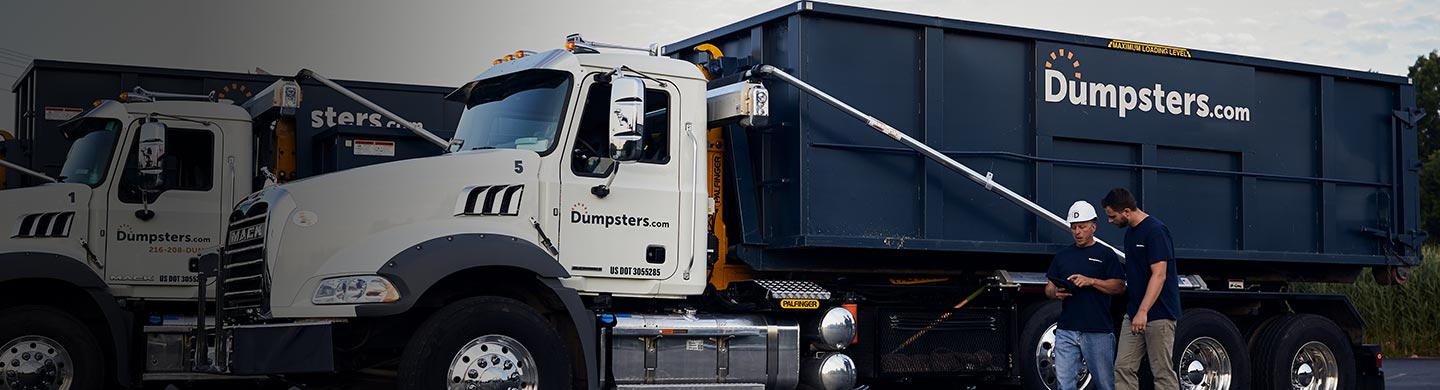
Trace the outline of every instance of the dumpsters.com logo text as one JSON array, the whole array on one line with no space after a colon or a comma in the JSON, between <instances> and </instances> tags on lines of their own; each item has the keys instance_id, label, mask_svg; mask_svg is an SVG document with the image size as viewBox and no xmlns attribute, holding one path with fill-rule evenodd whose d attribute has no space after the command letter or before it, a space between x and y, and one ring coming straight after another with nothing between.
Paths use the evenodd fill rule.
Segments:
<instances>
[{"instance_id":1,"label":"dumpsters.com logo text","mask_svg":"<svg viewBox=\"0 0 1440 390\"><path fill-rule=\"evenodd\" d=\"M1082 73L1082 62L1075 52L1061 48L1040 57L1044 67L1044 98L1047 103L1068 103L1072 105L1115 109L1121 119L1136 111L1246 122L1251 121L1251 112L1249 107L1214 104L1209 94L1165 89L1162 83L1140 87L1085 80L1084 76L1095 76L1094 72Z\"/></svg>"},{"instance_id":2,"label":"dumpsters.com logo text","mask_svg":"<svg viewBox=\"0 0 1440 390\"><path fill-rule=\"evenodd\" d=\"M589 211L587 206L582 203L577 203L570 209L570 223L575 224L597 225L607 228L614 226L619 226L649 228L666 228L670 227L670 223L665 221L654 220L649 217L639 216L634 216L626 214L612 215L592 215Z\"/></svg>"},{"instance_id":3,"label":"dumpsters.com logo text","mask_svg":"<svg viewBox=\"0 0 1440 390\"><path fill-rule=\"evenodd\" d=\"M121 225L113 232L116 241L122 241L145 242L150 244L159 243L207 243L211 241L210 237L197 236L190 234L182 234L163 232L135 232L131 226L127 225Z\"/></svg>"}]
</instances>

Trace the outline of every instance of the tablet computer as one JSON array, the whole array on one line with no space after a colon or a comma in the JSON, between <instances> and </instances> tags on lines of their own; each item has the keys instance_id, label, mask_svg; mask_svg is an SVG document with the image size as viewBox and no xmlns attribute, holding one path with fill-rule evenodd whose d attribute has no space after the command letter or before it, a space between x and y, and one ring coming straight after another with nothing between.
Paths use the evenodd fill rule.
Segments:
<instances>
[{"instance_id":1,"label":"tablet computer","mask_svg":"<svg viewBox=\"0 0 1440 390\"><path fill-rule=\"evenodd\" d=\"M1057 288L1062 289L1069 289L1074 286L1067 280L1047 276L1051 283L1053 283Z\"/></svg>"}]
</instances>

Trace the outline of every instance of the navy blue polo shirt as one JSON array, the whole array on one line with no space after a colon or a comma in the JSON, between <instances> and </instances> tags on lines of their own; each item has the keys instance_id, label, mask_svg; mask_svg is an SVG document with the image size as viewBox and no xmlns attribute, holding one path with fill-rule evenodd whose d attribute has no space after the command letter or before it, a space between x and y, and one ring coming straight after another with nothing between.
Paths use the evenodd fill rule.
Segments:
<instances>
[{"instance_id":1,"label":"navy blue polo shirt","mask_svg":"<svg viewBox=\"0 0 1440 390\"><path fill-rule=\"evenodd\" d=\"M1062 311L1058 324L1058 329L1083 332L1112 333L1114 328L1110 316L1112 296L1092 287L1077 288L1067 278L1072 275L1077 274L1101 280L1114 279L1122 279L1126 276L1119 258L1111 249L1101 245L1093 245L1083 248L1071 244L1057 253L1050 265L1047 276L1055 279L1066 280L1065 284L1056 286L1065 289L1073 295L1062 301Z\"/></svg>"},{"instance_id":2,"label":"navy blue polo shirt","mask_svg":"<svg viewBox=\"0 0 1440 390\"><path fill-rule=\"evenodd\" d=\"M1165 282L1157 299L1148 312L1147 320L1152 321L1166 319L1179 320L1181 316L1181 309L1178 291L1178 275L1171 234L1167 226L1153 216L1149 216L1135 226L1128 229L1124 239L1124 251L1126 255L1127 291L1128 300L1127 315L1136 316L1152 274L1150 266L1156 262L1167 261Z\"/></svg>"}]
</instances>

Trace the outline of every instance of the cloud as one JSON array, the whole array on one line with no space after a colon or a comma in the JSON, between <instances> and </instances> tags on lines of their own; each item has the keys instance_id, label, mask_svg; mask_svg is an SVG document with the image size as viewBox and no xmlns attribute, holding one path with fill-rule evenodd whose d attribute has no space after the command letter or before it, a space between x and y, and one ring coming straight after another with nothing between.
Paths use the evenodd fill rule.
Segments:
<instances>
[{"instance_id":1,"label":"cloud","mask_svg":"<svg viewBox=\"0 0 1440 390\"><path fill-rule=\"evenodd\" d=\"M1390 47L1391 40L1387 36L1370 34L1372 35L1368 35L1350 36L1342 40L1344 47L1349 48L1351 53L1367 56L1374 56L1386 52Z\"/></svg>"},{"instance_id":2,"label":"cloud","mask_svg":"<svg viewBox=\"0 0 1440 390\"><path fill-rule=\"evenodd\" d=\"M1347 13L1338 9L1320 9L1318 10L1311 10L1306 13L1307 17L1311 20L1320 23L1325 26L1335 27L1348 25L1349 17Z\"/></svg>"}]
</instances>

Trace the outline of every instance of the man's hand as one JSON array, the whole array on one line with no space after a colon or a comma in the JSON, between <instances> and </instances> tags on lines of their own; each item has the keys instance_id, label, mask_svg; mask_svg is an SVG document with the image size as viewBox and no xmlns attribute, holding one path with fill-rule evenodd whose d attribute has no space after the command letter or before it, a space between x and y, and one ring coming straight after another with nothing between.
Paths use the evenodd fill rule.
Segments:
<instances>
[{"instance_id":1,"label":"man's hand","mask_svg":"<svg viewBox=\"0 0 1440 390\"><path fill-rule=\"evenodd\" d=\"M1131 322L1131 328L1132 334L1140 334L1144 333L1148 321L1147 320L1148 314L1142 311L1133 316Z\"/></svg>"},{"instance_id":2,"label":"man's hand","mask_svg":"<svg viewBox=\"0 0 1440 390\"><path fill-rule=\"evenodd\" d=\"M1076 285L1077 287L1082 288L1091 286L1097 283L1099 280L1092 278L1079 274L1073 274L1067 278L1070 282Z\"/></svg>"},{"instance_id":3,"label":"man's hand","mask_svg":"<svg viewBox=\"0 0 1440 390\"><path fill-rule=\"evenodd\" d=\"M1065 288L1057 286L1052 282L1048 282L1045 288L1045 292L1048 297L1055 299L1063 300L1073 294L1066 292Z\"/></svg>"}]
</instances>

